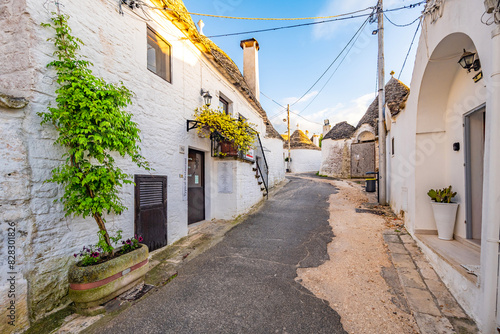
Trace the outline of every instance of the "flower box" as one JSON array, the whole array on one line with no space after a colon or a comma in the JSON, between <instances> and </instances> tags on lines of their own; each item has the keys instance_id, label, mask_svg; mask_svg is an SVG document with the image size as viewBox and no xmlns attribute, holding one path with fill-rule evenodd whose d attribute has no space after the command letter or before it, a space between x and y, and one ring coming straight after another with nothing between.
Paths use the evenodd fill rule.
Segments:
<instances>
[{"instance_id":1,"label":"flower box","mask_svg":"<svg viewBox=\"0 0 500 334\"><path fill-rule=\"evenodd\" d=\"M220 144L220 153L221 153L225 156L231 156L233 157L238 156L238 148L236 147L235 146L233 142L229 141L222 141L218 144Z\"/></svg>"},{"instance_id":2,"label":"flower box","mask_svg":"<svg viewBox=\"0 0 500 334\"><path fill-rule=\"evenodd\" d=\"M101 305L144 281L144 277L148 270L148 247L141 244L141 247L130 252L96 265L81 267L75 264L70 267L68 276L69 282L69 298L74 301L76 312L85 315L93 315L105 311Z\"/></svg>"}]
</instances>

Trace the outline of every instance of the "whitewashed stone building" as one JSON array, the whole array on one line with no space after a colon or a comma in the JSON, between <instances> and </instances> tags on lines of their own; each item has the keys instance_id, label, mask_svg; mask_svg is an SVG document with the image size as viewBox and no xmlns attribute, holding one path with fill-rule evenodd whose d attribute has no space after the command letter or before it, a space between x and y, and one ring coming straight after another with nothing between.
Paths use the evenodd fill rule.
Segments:
<instances>
[{"instance_id":1,"label":"whitewashed stone building","mask_svg":"<svg viewBox=\"0 0 500 334\"><path fill-rule=\"evenodd\" d=\"M355 128L346 122L341 122L335 125L324 137L322 143L322 160L320 174L334 177L345 178L362 178L367 177L367 172L373 172L378 170L378 151L379 147L378 138L378 96L372 102L363 116ZM400 81L393 77L386 83L385 90L386 111L389 117L398 115L404 107L410 89Z\"/></svg>"},{"instance_id":2,"label":"whitewashed stone building","mask_svg":"<svg viewBox=\"0 0 500 334\"><path fill-rule=\"evenodd\" d=\"M387 137L388 185L388 198L394 211L400 213L404 218L407 229L419 244L441 278L468 314L474 318L483 333L496 333L500 323L499 235L500 227L500 62L500 4L496 1L471 0L467 1L452 1L436 0L427 2L422 23L422 30L416 56L411 85L411 91L405 109L400 114L387 119L389 132ZM430 189L443 188L451 185L458 194L454 200L459 203L454 230L454 240L448 241L438 239L431 203L427 193ZM464 55L464 50L473 55L470 68L463 68L458 62Z\"/></svg>"},{"instance_id":3,"label":"whitewashed stone building","mask_svg":"<svg viewBox=\"0 0 500 334\"><path fill-rule=\"evenodd\" d=\"M291 160L289 164L287 164L290 171L294 173L317 172L319 171L321 160L321 149L311 141L303 131L297 128L290 137L290 154ZM288 157L288 139L287 135L282 135L285 140L283 144L284 157Z\"/></svg>"},{"instance_id":4,"label":"whitewashed stone building","mask_svg":"<svg viewBox=\"0 0 500 334\"><path fill-rule=\"evenodd\" d=\"M72 254L86 245L97 242L97 226L92 219L65 217L61 204L53 203L63 191L54 184L43 182L50 177L50 171L61 162L62 148L53 145L57 132L49 125L41 126L37 113L45 111L50 102L54 103L56 84L54 71L45 67L53 58L54 45L46 40L54 35L52 31L39 25L48 21L58 2L63 14L69 15L69 24L74 34L85 42L81 51L93 64L93 72L111 82L122 81L135 95L129 109L142 132L141 152L155 170L150 173L139 169L130 162L116 159L126 173L148 177L166 181L167 213L160 227L165 231L163 245L173 243L188 233L188 223L216 218L228 219L245 212L264 197L256 176L255 163L241 159L220 159L211 156L211 140L197 136L196 130L187 131L195 109L204 104L202 93L209 92L212 96L212 106L219 106L235 117L241 116L253 123L260 134L263 150L257 145L254 154L259 157L261 166L265 165L262 152L266 155L269 188L284 179L283 140L270 123L259 102L258 63L259 44L254 39L241 42L244 54L244 77L230 58L211 41L199 33L181 0L165 0L166 10L121 6L115 1L64 1L12 0L2 2L0 28L2 39L0 46L0 218L2 224L0 239L0 281L6 282L9 272L15 272L16 297L8 297L8 284L0 284L0 305L9 305L13 300L16 308L15 327L8 325L2 319L0 332L19 331L46 314L67 305L67 268L74 260ZM141 208L134 205L137 200L134 185L124 185L120 195L128 210L120 216L107 217L109 230L123 229L123 236L132 236L136 231ZM9 270L7 252L9 242L16 243L15 269ZM10 311L2 307L0 317L5 320ZM158 1L144 1L151 7L157 7ZM15 228L15 233L10 239L9 232ZM197 194L195 201L191 201L191 194Z\"/></svg>"}]
</instances>

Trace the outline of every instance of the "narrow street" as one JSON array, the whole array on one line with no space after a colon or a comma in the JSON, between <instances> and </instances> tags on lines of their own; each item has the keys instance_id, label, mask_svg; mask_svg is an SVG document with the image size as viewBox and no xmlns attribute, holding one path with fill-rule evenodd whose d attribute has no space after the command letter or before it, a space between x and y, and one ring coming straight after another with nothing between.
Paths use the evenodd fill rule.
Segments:
<instances>
[{"instance_id":1,"label":"narrow street","mask_svg":"<svg viewBox=\"0 0 500 334\"><path fill-rule=\"evenodd\" d=\"M329 224L329 198L337 189L330 184L319 180L301 178L291 176L290 182L270 197L263 207L228 233L222 242L189 262L180 270L177 277L167 285L126 310L98 329L98 333L345 333L338 313L330 307L328 302L317 297L299 283L297 279L297 268L311 268L319 266L329 259L326 246L335 237Z\"/></svg>"}]
</instances>

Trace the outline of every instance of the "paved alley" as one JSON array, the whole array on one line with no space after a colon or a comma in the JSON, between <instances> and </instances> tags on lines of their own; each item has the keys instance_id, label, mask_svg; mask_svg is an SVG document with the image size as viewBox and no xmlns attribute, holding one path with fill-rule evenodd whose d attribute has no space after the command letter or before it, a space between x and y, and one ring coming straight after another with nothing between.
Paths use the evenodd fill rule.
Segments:
<instances>
[{"instance_id":1,"label":"paved alley","mask_svg":"<svg viewBox=\"0 0 500 334\"><path fill-rule=\"evenodd\" d=\"M189 262L180 270L177 277L167 285L126 310L98 329L98 333L345 333L339 315L323 300L316 297L295 280L297 268L316 267L328 260L327 245L334 236L329 224L328 199L336 190L331 184L290 176L290 181L267 201L262 208L228 233L222 242Z\"/></svg>"}]
</instances>

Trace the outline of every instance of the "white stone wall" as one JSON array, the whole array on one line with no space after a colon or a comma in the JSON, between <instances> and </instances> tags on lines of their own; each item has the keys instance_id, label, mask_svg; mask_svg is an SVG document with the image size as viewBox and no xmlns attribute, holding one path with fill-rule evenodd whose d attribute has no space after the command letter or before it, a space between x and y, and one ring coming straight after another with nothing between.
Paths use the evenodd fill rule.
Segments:
<instances>
[{"instance_id":1,"label":"white stone wall","mask_svg":"<svg viewBox=\"0 0 500 334\"><path fill-rule=\"evenodd\" d=\"M351 155L350 146L353 140L349 139L341 139L337 140L327 139L322 141L321 154L322 158L320 170L320 174L334 177L345 178L349 178L351 174Z\"/></svg>"},{"instance_id":2,"label":"white stone wall","mask_svg":"<svg viewBox=\"0 0 500 334\"><path fill-rule=\"evenodd\" d=\"M239 196L234 203L224 201L224 196L217 192L215 159L210 158L210 140L198 136L195 130L186 133L186 120L193 118L194 109L202 105L201 89L210 90L216 101L220 92L231 101L233 113L243 115L264 134L265 128L261 117L236 88L220 75L218 71L185 36L158 11L149 13L156 19L147 23L172 45L172 83L168 83L146 69L146 23L138 19L125 8L125 16L118 15L116 1L87 2L62 0L61 12L70 16L69 22L74 34L84 41L81 53L94 63L93 72L111 82L123 81L124 85L134 92L133 104L127 108L141 129L142 153L154 169L151 174L168 176L168 242L172 243L187 234L187 202L182 199L184 163L190 147L206 152L206 219L225 218L242 213L262 198L250 163L235 161L235 188ZM0 44L1 69L12 63L13 72L0 72L0 89L5 93L29 98L30 104L25 109L18 111L0 109L0 154L4 160L0 171L1 197L0 218L18 223L19 271L19 292L26 290L26 279L31 283L28 296L21 294L18 301L19 309L28 302L32 321L54 309L67 304L67 268L74 260L72 255L84 245L97 242L97 226L92 219L64 217L61 204L53 202L62 194L55 184L43 184L50 175L50 170L61 162L62 149L53 145L57 132L49 125L41 126L37 113L45 111L50 102L54 103L55 72L45 67L52 59L53 45L45 40L54 34L50 29L40 27L40 23L49 21L50 13L55 10L54 4L34 0L16 1L8 2L8 11L1 14L12 13L18 16L0 22L0 28L8 32L9 43ZM107 216L107 226L112 231L122 228L124 236L134 235L134 185L125 185L121 192L122 203L130 209L120 216ZM118 157L117 162L128 174L149 174L128 161ZM6 303L4 290L0 290L0 305ZM0 262L2 273L6 272L5 262ZM184 146L186 153L180 154L180 146ZM4 230L0 240L6 239Z\"/></svg>"},{"instance_id":3,"label":"white stone wall","mask_svg":"<svg viewBox=\"0 0 500 334\"><path fill-rule=\"evenodd\" d=\"M285 157L283 153L283 141L279 139L271 138L262 138L262 142L268 165L269 171L269 178L268 176L269 188L274 186L285 178L285 170L286 168L284 159Z\"/></svg>"},{"instance_id":4,"label":"white stone wall","mask_svg":"<svg viewBox=\"0 0 500 334\"><path fill-rule=\"evenodd\" d=\"M291 162L290 167L292 173L317 172L320 170L321 164L322 155L320 150L304 149L291 149Z\"/></svg>"},{"instance_id":5,"label":"white stone wall","mask_svg":"<svg viewBox=\"0 0 500 334\"><path fill-rule=\"evenodd\" d=\"M490 108L495 96L500 96L498 86L491 86L492 70L499 61L493 57L492 27L480 22L485 9L482 0L464 2L447 1L441 16L437 15L437 20L431 24L431 17L427 15L423 23L423 33L420 38L406 109L393 122L388 140L395 137L395 155L389 159L391 173L389 177L391 205L396 212L404 212L407 229L412 233L436 229L427 191L432 188L441 188L451 185L458 193L456 200L460 203L455 228L455 235L465 237L464 131L462 124L464 114L486 102L486 141L485 162L499 159L497 153L488 149L489 136L499 130L487 118L494 114L498 115L498 109ZM424 251L431 260L437 272L464 308L478 323L479 329L489 328L484 332L490 332L494 328L495 302L498 280L497 271L492 265L499 262L486 251L489 247L488 238L498 238L498 231L487 234L494 221L483 214L483 235L481 247L481 274L478 287L470 287L461 283L456 271L446 263L430 249L425 246ZM468 73L457 64L464 48L479 54L484 78L476 84L471 78L478 72ZM484 194L488 194L491 187L498 190L497 171L484 168ZM483 205L483 213L498 205L498 198L483 197L483 203L496 203L488 206ZM455 152L452 148L453 142L459 142L462 150ZM495 245L492 254L499 252ZM488 276L489 283L484 279Z\"/></svg>"}]
</instances>

